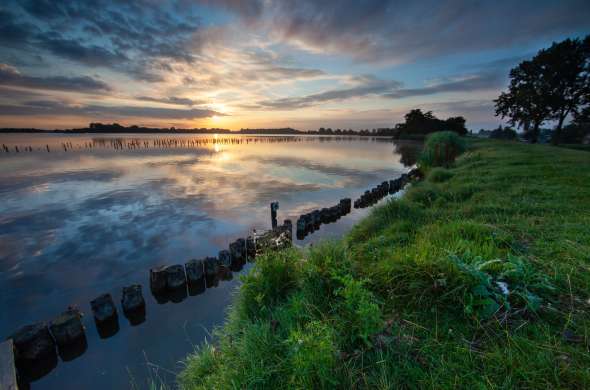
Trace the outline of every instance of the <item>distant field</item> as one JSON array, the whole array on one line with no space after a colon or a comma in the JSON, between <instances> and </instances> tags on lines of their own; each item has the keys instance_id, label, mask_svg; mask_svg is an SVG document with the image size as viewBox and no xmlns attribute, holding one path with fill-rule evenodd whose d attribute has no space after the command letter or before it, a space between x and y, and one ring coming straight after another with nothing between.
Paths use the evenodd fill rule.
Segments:
<instances>
[{"instance_id":1,"label":"distant field","mask_svg":"<svg viewBox=\"0 0 590 390\"><path fill-rule=\"evenodd\" d=\"M537 389L590 388L590 153L551 146L471 139L469 150L449 169L436 168L428 172L427 179L409 189L403 198L378 207L340 242L327 242L304 252L293 250L259 259L253 271L248 274L225 327L219 331L214 346L206 346L189 357L178 380L185 389L210 388L394 388Z\"/></svg>"}]
</instances>

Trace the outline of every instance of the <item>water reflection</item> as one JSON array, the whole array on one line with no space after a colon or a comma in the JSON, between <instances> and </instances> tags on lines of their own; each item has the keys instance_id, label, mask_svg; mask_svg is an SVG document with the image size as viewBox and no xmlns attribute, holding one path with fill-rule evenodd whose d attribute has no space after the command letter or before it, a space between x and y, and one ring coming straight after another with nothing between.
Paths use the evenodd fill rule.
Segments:
<instances>
[{"instance_id":1,"label":"water reflection","mask_svg":"<svg viewBox=\"0 0 590 390\"><path fill-rule=\"evenodd\" d=\"M422 147L422 142L418 141L406 141L394 140L394 154L400 155L400 161L404 166L408 167L412 166L416 164L420 155Z\"/></svg>"},{"instance_id":2,"label":"water reflection","mask_svg":"<svg viewBox=\"0 0 590 390\"><path fill-rule=\"evenodd\" d=\"M204 339L213 326L222 322L233 291L241 281L232 274L250 266L246 263L230 264L229 268L201 283L189 284L188 289L178 295L164 297L166 304L150 294L145 294L147 310L137 316L125 316L128 321L119 318L95 327L88 302L106 292L120 298L122 286L134 284L149 286L148 270L159 264L183 263L193 257L215 256L235 238L248 236L254 228L267 228L270 224L269 203L276 200L280 202L279 219L291 218L294 222L300 214L330 206L346 197L354 198L386 178L397 177L415 158L417 145L392 144L390 140L326 137L247 137L219 142L199 140L197 136L179 136L175 144L152 135L125 137L76 136L50 135L3 135L0 142L10 147L21 145L20 153L0 153L0 307L2 314L0 337L6 336L23 324L51 319L69 305L76 304L85 312L86 346L63 356L59 365L47 364L41 371L52 375L30 375L34 388L128 388L131 372L136 379L147 375L144 353L156 364L174 371L178 361ZM338 236L366 214L366 210L355 210L337 223L326 225L300 243L305 244L322 237ZM31 145L32 152L22 152L25 145Z\"/></svg>"}]
</instances>

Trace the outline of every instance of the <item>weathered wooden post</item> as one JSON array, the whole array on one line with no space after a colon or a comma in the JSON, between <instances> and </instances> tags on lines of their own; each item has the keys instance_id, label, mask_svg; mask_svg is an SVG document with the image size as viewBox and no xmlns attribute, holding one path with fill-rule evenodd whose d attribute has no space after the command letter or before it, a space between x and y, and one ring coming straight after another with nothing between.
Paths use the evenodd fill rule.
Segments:
<instances>
[{"instance_id":1,"label":"weathered wooden post","mask_svg":"<svg viewBox=\"0 0 590 390\"><path fill-rule=\"evenodd\" d=\"M127 287L123 287L121 302L124 314L132 326L139 325L145 321L145 301L142 294L142 289L141 285L135 284Z\"/></svg>"},{"instance_id":2,"label":"weathered wooden post","mask_svg":"<svg viewBox=\"0 0 590 390\"><path fill-rule=\"evenodd\" d=\"M25 326L9 337L13 340L14 348L15 364L17 368L19 378L26 382L30 382L46 375L54 369L57 365L57 357L54 340L50 334L47 325L43 322Z\"/></svg>"},{"instance_id":3,"label":"weathered wooden post","mask_svg":"<svg viewBox=\"0 0 590 390\"><path fill-rule=\"evenodd\" d=\"M150 288L153 294L155 295L163 293L165 291L167 283L167 277L166 266L157 266L159 267L154 267L150 269Z\"/></svg>"},{"instance_id":4,"label":"weathered wooden post","mask_svg":"<svg viewBox=\"0 0 590 390\"><path fill-rule=\"evenodd\" d=\"M58 347L58 351L59 355L63 361L70 361L82 355L87 349L87 342L83 326L81 321L82 313L76 308L69 307L67 310L51 322L50 326L50 330L55 340Z\"/></svg>"},{"instance_id":5,"label":"weathered wooden post","mask_svg":"<svg viewBox=\"0 0 590 390\"><path fill-rule=\"evenodd\" d=\"M82 314L78 309L70 307L58 317L52 320L49 328L59 349L60 349L74 343L84 336L85 338L84 329L81 320Z\"/></svg>"},{"instance_id":6,"label":"weathered wooden post","mask_svg":"<svg viewBox=\"0 0 590 390\"><path fill-rule=\"evenodd\" d=\"M188 261L185 265L186 277L187 277L188 291L189 295L194 296L199 294L205 291L206 287L204 268L203 262L204 261L200 260L193 259ZM221 257L221 251L220 254Z\"/></svg>"},{"instance_id":7,"label":"weathered wooden post","mask_svg":"<svg viewBox=\"0 0 590 390\"><path fill-rule=\"evenodd\" d=\"M184 266L179 264L175 265L171 265L166 267L167 280L167 294L170 300L175 303L178 303L182 301L187 297L186 284L186 278L184 270Z\"/></svg>"},{"instance_id":8,"label":"weathered wooden post","mask_svg":"<svg viewBox=\"0 0 590 390\"><path fill-rule=\"evenodd\" d=\"M95 324L100 338L105 339L111 337L119 331L118 317L116 307L110 294L104 294L91 301L91 307L94 317Z\"/></svg>"},{"instance_id":9,"label":"weathered wooden post","mask_svg":"<svg viewBox=\"0 0 590 390\"><path fill-rule=\"evenodd\" d=\"M271 202L270 206L271 210L271 219L272 229L276 229L277 225L278 225L277 220L277 211L279 208L279 202L277 201L273 201L275 202Z\"/></svg>"},{"instance_id":10,"label":"weathered wooden post","mask_svg":"<svg viewBox=\"0 0 590 390\"><path fill-rule=\"evenodd\" d=\"M209 288L218 286L218 282L219 264L218 259L214 257L206 257L204 260L204 266L206 281L206 287Z\"/></svg>"}]
</instances>

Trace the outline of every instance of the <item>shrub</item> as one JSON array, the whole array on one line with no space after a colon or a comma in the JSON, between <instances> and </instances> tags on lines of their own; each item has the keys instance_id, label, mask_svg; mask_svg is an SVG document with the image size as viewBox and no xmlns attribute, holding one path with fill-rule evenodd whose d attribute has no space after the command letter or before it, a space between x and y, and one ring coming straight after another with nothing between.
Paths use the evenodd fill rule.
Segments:
<instances>
[{"instance_id":1,"label":"shrub","mask_svg":"<svg viewBox=\"0 0 590 390\"><path fill-rule=\"evenodd\" d=\"M428 136L422 153L420 159L419 164L421 168L441 167L448 167L454 162L457 157L465 151L466 147L465 142L457 133L448 131L436 132Z\"/></svg>"}]
</instances>

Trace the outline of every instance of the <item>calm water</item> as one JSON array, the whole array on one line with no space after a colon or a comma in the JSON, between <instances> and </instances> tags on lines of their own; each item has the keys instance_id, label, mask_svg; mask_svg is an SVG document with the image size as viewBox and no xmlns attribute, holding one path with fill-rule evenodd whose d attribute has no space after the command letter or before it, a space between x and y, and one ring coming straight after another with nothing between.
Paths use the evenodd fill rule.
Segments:
<instances>
[{"instance_id":1,"label":"calm water","mask_svg":"<svg viewBox=\"0 0 590 390\"><path fill-rule=\"evenodd\" d=\"M60 359L47 375L30 384L33 389L70 389L145 388L150 377L173 383L181 359L204 341L215 325L221 324L240 277L177 303L158 304L149 292L148 269L154 265L182 263L191 258L214 256L236 238L247 236L254 229L268 229L270 224L269 202L280 201L279 222L290 217L294 222L301 213L335 204L343 197L356 198L366 189L386 179L395 178L414 163L418 145L414 143L395 144L388 140L367 138L214 136L178 135L32 135L0 135L0 142L10 151L0 150L0 335L3 339L22 325L42 320L49 320L71 305L77 305L85 314L87 348L78 358L65 362ZM120 330L113 336L102 340L97 333L89 306L90 299L109 291L118 305ZM147 306L146 322L132 327L122 314L119 303L122 286L134 283L142 283ZM321 229L296 244L303 245L321 238L339 236L367 213L366 209L354 211L334 224L322 225Z\"/></svg>"}]
</instances>

